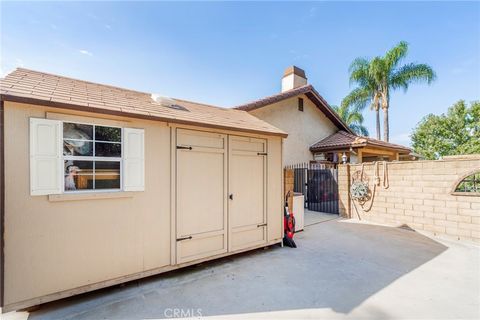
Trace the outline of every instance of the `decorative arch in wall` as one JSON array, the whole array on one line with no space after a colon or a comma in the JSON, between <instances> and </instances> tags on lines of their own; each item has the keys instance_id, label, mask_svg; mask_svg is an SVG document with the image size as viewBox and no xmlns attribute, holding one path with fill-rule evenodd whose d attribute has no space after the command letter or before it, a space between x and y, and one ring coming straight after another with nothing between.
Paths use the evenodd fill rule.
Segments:
<instances>
[{"instance_id":1,"label":"decorative arch in wall","mask_svg":"<svg viewBox=\"0 0 480 320\"><path fill-rule=\"evenodd\" d=\"M480 196L480 168L471 171L467 173L458 179L455 183L450 194L455 195Z\"/></svg>"}]
</instances>

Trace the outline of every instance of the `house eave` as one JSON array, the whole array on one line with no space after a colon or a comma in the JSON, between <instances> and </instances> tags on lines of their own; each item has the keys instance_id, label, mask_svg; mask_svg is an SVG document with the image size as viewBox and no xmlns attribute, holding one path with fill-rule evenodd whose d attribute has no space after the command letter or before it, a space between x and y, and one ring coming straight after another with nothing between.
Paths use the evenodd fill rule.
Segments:
<instances>
[{"instance_id":1,"label":"house eave","mask_svg":"<svg viewBox=\"0 0 480 320\"><path fill-rule=\"evenodd\" d=\"M250 129L237 128L229 126L216 125L202 122L188 121L144 114L138 114L98 108L81 105L38 99L5 94L0 94L0 100L18 103L22 103L41 106L87 112L132 118L165 122L170 123L199 126L203 127L210 128L234 131L282 137L285 138L289 135L283 132L274 132Z\"/></svg>"}]
</instances>

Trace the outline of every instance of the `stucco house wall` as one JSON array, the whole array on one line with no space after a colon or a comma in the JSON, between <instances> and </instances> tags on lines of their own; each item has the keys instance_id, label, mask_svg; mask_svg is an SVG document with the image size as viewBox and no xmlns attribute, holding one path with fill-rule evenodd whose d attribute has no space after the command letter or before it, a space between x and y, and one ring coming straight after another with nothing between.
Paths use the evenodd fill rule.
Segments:
<instances>
[{"instance_id":1,"label":"stucco house wall","mask_svg":"<svg viewBox=\"0 0 480 320\"><path fill-rule=\"evenodd\" d=\"M288 137L284 140L283 157L283 165L295 164L312 160L314 155L310 152L309 147L320 140L338 131L338 129L315 105L307 96L301 95L284 100L264 107L249 111L249 113L267 122L288 133ZM299 97L304 99L304 112L298 110L298 99Z\"/></svg>"}]
</instances>

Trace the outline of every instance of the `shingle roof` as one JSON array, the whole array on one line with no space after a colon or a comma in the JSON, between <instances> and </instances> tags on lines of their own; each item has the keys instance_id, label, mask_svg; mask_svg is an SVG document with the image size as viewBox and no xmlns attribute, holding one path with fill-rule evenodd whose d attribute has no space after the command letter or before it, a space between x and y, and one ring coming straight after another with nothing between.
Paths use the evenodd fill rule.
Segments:
<instances>
[{"instance_id":1,"label":"shingle roof","mask_svg":"<svg viewBox=\"0 0 480 320\"><path fill-rule=\"evenodd\" d=\"M375 139L368 137L359 136L343 131L339 131L331 135L314 144L309 149L314 152L318 152L336 149L339 148L362 147L367 146L374 146L382 148L393 149L406 152L411 152L410 148L404 146L383 141Z\"/></svg>"},{"instance_id":2,"label":"shingle roof","mask_svg":"<svg viewBox=\"0 0 480 320\"><path fill-rule=\"evenodd\" d=\"M178 99L173 99L180 105L186 107L189 111L177 110L162 105L156 102L151 98L151 94L100 84L60 76L26 69L18 68L4 78L0 80L0 88L1 100L63 108L117 115L185 124L189 124L248 132L269 134L273 135L286 136L285 132L255 117L244 111L219 107Z\"/></svg>"},{"instance_id":3,"label":"shingle roof","mask_svg":"<svg viewBox=\"0 0 480 320\"><path fill-rule=\"evenodd\" d=\"M241 105L234 107L235 109L247 111L251 111L290 98L303 94L305 94L325 115L328 118L339 128L337 129L348 131L346 132L351 132L351 130L343 121L338 115L329 105L326 101L315 89L311 84L307 84L290 90L273 95L260 99Z\"/></svg>"}]
</instances>

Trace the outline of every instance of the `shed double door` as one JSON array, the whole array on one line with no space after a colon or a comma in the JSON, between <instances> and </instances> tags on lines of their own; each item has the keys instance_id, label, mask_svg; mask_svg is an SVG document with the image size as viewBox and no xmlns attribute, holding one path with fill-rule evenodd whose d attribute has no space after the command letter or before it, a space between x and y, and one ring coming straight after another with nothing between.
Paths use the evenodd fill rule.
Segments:
<instances>
[{"instance_id":1,"label":"shed double door","mask_svg":"<svg viewBox=\"0 0 480 320\"><path fill-rule=\"evenodd\" d=\"M266 140L239 136L229 136L222 134L182 129L177 129L176 140L176 263L183 263L212 256L230 251L234 251L266 243Z\"/></svg>"}]
</instances>

